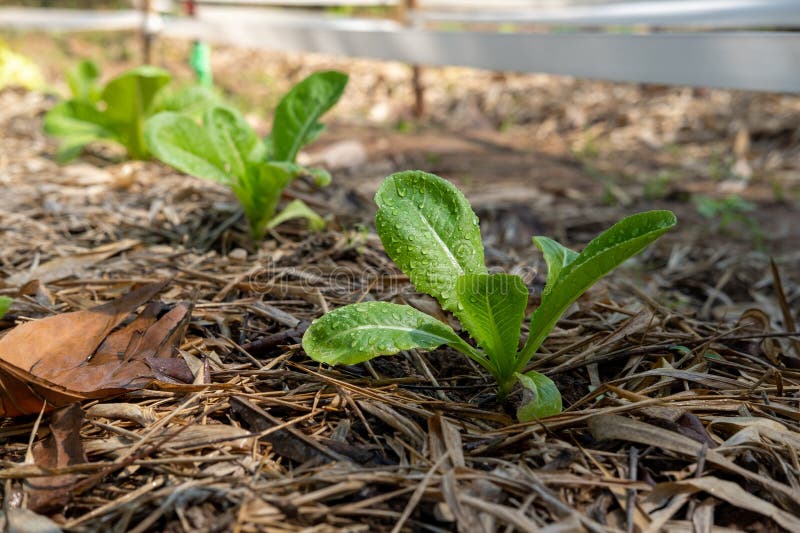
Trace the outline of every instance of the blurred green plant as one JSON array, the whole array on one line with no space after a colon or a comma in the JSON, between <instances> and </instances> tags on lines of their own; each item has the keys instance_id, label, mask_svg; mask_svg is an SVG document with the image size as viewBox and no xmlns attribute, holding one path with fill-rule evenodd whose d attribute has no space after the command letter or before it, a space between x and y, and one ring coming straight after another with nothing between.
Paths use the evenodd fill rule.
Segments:
<instances>
[{"instance_id":1,"label":"blurred green plant","mask_svg":"<svg viewBox=\"0 0 800 533\"><path fill-rule=\"evenodd\" d=\"M325 128L318 120L340 99L349 78L345 74L334 71L314 73L296 85L282 98L275 111L271 134L262 140L237 110L229 106L213 105L205 111L202 125L185 114L167 111L155 115L148 121L145 132L148 147L158 159L179 170L193 176L210 180L230 187L241 204L250 226L251 237L256 240L262 238L269 229L292 218L306 218L314 229L324 227L323 219L299 199L290 202L280 213L276 212L282 192L294 178L304 174L313 175L319 185L330 183L330 176L320 169L309 170L295 164L299 149L317 138Z\"/></svg>"},{"instance_id":2,"label":"blurred green plant","mask_svg":"<svg viewBox=\"0 0 800 533\"><path fill-rule=\"evenodd\" d=\"M655 200L664 198L668 194L670 184L674 178L673 173L667 170L663 170L653 177L647 180L644 187L644 197L648 200Z\"/></svg>"},{"instance_id":3,"label":"blurred green plant","mask_svg":"<svg viewBox=\"0 0 800 533\"><path fill-rule=\"evenodd\" d=\"M719 199L701 195L694 195L692 200L698 213L706 219L716 221L721 231L730 231L738 223L748 229L759 245L763 242L764 234L757 220L749 214L757 210L757 206L736 194Z\"/></svg>"},{"instance_id":4,"label":"blurred green plant","mask_svg":"<svg viewBox=\"0 0 800 533\"><path fill-rule=\"evenodd\" d=\"M79 156L87 145L96 141L111 142L124 146L130 159L147 159L151 156L144 139L145 122L152 116L163 111L172 111L196 117L210 106L220 102L221 98L211 89L195 85L174 90L166 86L171 82L171 75L163 69L151 66L144 66L131 69L110 80L104 87L100 83L100 70L94 62L84 59L66 74L72 98L59 102L45 115L44 129L47 134L61 139L56 159L63 164Z\"/></svg>"}]
</instances>

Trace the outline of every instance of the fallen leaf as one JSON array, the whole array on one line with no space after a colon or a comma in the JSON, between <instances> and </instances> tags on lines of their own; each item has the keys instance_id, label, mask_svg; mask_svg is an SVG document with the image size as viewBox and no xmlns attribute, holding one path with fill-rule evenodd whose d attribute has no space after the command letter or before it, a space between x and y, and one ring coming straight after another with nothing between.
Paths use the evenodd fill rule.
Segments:
<instances>
[{"instance_id":1,"label":"fallen leaf","mask_svg":"<svg viewBox=\"0 0 800 533\"><path fill-rule=\"evenodd\" d=\"M203 447L213 444L217 447L231 448L238 450L251 450L255 440L252 433L244 429L229 425L221 424L209 424L207 425L190 425L169 440L165 446L172 450L184 450ZM87 441L85 446L87 454L91 456L108 454L117 457L124 456L135 441L127 436L116 436L114 437L91 440Z\"/></svg>"},{"instance_id":2,"label":"fallen leaf","mask_svg":"<svg viewBox=\"0 0 800 533\"><path fill-rule=\"evenodd\" d=\"M103 418L111 420L124 420L134 422L144 427L156 421L157 417L155 409L137 404L123 403L102 403L94 405L87 409L86 414L87 418Z\"/></svg>"},{"instance_id":3,"label":"fallen leaf","mask_svg":"<svg viewBox=\"0 0 800 533\"><path fill-rule=\"evenodd\" d=\"M731 448L742 446L764 446L765 441L780 444L790 449L800 449L800 438L795 431L791 431L784 425L776 421L759 417L718 417L712 419L709 424L709 428L721 428L727 430L735 429L734 433L723 442L722 447Z\"/></svg>"},{"instance_id":4,"label":"fallen leaf","mask_svg":"<svg viewBox=\"0 0 800 533\"><path fill-rule=\"evenodd\" d=\"M749 510L770 518L788 531L800 531L800 519L791 513L785 511L745 490L735 483L710 476L694 478L674 482L663 483L656 486L647 499L655 499L679 493L692 493L703 491L738 508Z\"/></svg>"},{"instance_id":5,"label":"fallen leaf","mask_svg":"<svg viewBox=\"0 0 800 533\"><path fill-rule=\"evenodd\" d=\"M166 285L167 281L143 286L118 299L87 310L66 313L22 324L12 329L0 339L0 416L19 416L39 413L44 405L49 409L88 399L105 398L143 387L157 379L169 379L161 369L153 370L152 361L173 356L176 346L182 338L193 307L187 303L178 303L168 310L164 303L152 302L131 322L116 330L138 307L154 298Z\"/></svg>"},{"instance_id":6,"label":"fallen leaf","mask_svg":"<svg viewBox=\"0 0 800 533\"><path fill-rule=\"evenodd\" d=\"M705 449L703 444L686 436L637 420L618 415L606 414L600 414L589 419L589 428L594 438L598 440L619 440L647 445L658 449L667 450L686 457L697 458L703 453L708 464L756 483L778 495L783 496L790 500L796 501L800 500L800 492L794 487L789 486L741 467L714 449Z\"/></svg>"},{"instance_id":7,"label":"fallen leaf","mask_svg":"<svg viewBox=\"0 0 800 533\"><path fill-rule=\"evenodd\" d=\"M37 279L27 283L18 290L17 297L28 296L32 296L39 305L51 309L55 302L54 298L42 281Z\"/></svg>"},{"instance_id":8,"label":"fallen leaf","mask_svg":"<svg viewBox=\"0 0 800 533\"><path fill-rule=\"evenodd\" d=\"M22 285L32 280L38 280L45 284L79 274L92 265L137 245L139 241L131 239L127 239L111 243L65 257L57 257L46 262L31 270L20 272L6 278L5 283L9 285Z\"/></svg>"},{"instance_id":9,"label":"fallen leaf","mask_svg":"<svg viewBox=\"0 0 800 533\"><path fill-rule=\"evenodd\" d=\"M32 451L36 466L48 468L59 468L87 462L80 436L80 430L85 414L78 404L72 404L55 411L50 418L50 435L35 444ZM46 514L63 508L70 502L73 488L79 477L74 474L58 475L28 478L24 484L28 497L28 509L37 513Z\"/></svg>"}]
</instances>

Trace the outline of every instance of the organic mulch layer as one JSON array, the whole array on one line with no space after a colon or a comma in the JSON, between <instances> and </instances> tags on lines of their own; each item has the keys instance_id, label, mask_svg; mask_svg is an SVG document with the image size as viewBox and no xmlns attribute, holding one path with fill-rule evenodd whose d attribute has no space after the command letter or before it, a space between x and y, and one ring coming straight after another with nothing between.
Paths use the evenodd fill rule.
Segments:
<instances>
[{"instance_id":1,"label":"organic mulch layer","mask_svg":"<svg viewBox=\"0 0 800 533\"><path fill-rule=\"evenodd\" d=\"M498 406L490 378L467 359L448 348L425 353L413 350L352 367L327 368L308 360L299 343L309 322L332 308L359 301L380 300L407 303L448 321L432 300L419 295L386 256L377 237L363 225L341 225L336 212L323 212L331 221L328 231L309 233L302 224L281 226L256 247L248 240L245 225L228 193L216 185L178 175L154 163L104 164L99 155L63 169L51 162L52 145L41 136L38 114L49 104L40 94L1 92L3 204L0 208L0 293L15 299L0 328L108 302L147 282L170 281L158 298L167 303L192 302L195 306L178 353L194 374L192 383L157 386L36 416L3 419L0 429L0 473L5 521L21 530L53 526L78 531L651 531L800 531L800 430L800 345L792 318L798 294L795 250L771 259L760 251L743 251L740 243L713 242L687 229L667 237L586 294L564 317L531 365L556 381L565 397L565 413L534 423L514 423L520 393ZM545 279L531 249L503 249L502 212L488 210L487 253L492 265L524 273L534 309ZM576 247L619 216L613 209L576 208L560 219L556 206L542 206L539 224L563 234ZM300 181L287 192L321 208L359 194L336 186L322 194Z\"/></svg>"}]
</instances>

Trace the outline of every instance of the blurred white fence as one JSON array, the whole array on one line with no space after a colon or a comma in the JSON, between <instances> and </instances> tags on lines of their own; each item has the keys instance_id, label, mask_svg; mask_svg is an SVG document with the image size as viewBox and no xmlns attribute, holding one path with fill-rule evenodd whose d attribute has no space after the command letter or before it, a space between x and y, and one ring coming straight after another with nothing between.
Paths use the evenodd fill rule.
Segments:
<instances>
[{"instance_id":1,"label":"blurred white fence","mask_svg":"<svg viewBox=\"0 0 800 533\"><path fill-rule=\"evenodd\" d=\"M631 82L644 82L800 93L800 34L791 31L800 27L800 0L499 0L495 2L444 0L281 0L195 0L195 17L167 17L162 31L166 35L289 51L304 51L389 60L426 65L459 65L494 70L549 73ZM119 29L120 21L134 13L82 13L71 26L69 14L49 9L20 18L24 10L0 9L0 25L18 28L77 29L81 22L96 30L98 17L108 16L109 29ZM316 7L339 6L395 6L398 10L384 9L388 18L341 17ZM176 7L186 4L182 1L174 1Z\"/></svg>"}]
</instances>

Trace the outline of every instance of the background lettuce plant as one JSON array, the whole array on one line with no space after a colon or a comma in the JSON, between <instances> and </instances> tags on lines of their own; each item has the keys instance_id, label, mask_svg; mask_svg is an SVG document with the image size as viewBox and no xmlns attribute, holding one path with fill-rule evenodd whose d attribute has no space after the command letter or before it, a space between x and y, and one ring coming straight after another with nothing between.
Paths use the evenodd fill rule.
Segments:
<instances>
[{"instance_id":1,"label":"background lettuce plant","mask_svg":"<svg viewBox=\"0 0 800 533\"><path fill-rule=\"evenodd\" d=\"M174 91L167 87L172 77L167 71L153 66L144 66L131 69L110 80L105 86L100 85L100 71L92 61L85 60L77 64L66 76L72 97L57 104L44 116L44 132L61 140L56 159L63 164L78 156L87 144L97 141L108 141L122 145L131 159L148 159L150 154L144 139L144 126L149 117L159 112L168 110L191 114L200 113L211 104L221 101L214 91L204 87L192 86Z\"/></svg>"},{"instance_id":2,"label":"background lettuce plant","mask_svg":"<svg viewBox=\"0 0 800 533\"><path fill-rule=\"evenodd\" d=\"M291 201L281 213L275 214L283 190L297 176L308 173L314 174L318 184L326 184L331 179L325 172L318 170L307 170L294 163L301 147L317 138L323 128L318 119L338 101L346 86L348 79L345 74L334 71L314 73L296 85L282 98L275 112L271 134L262 141L238 111L227 106L215 105L206 110L201 124L186 115L173 112L161 112L148 121L145 133L148 145L158 159L185 173L229 186L241 204L254 239L262 238L266 230L292 218L307 218L313 227L325 226L323 220L300 200Z\"/></svg>"},{"instance_id":3,"label":"background lettuce plant","mask_svg":"<svg viewBox=\"0 0 800 533\"><path fill-rule=\"evenodd\" d=\"M525 372L525 368L568 307L593 284L627 259L639 252L676 224L675 215L668 211L650 211L625 218L595 238L579 254L546 237L535 237L534 242L543 253L549 271L540 304L531 316L527 341L520 350L521 331L528 301L528 290L522 279L517 275L487 273L478 219L466 199L454 185L434 175L414 170L389 176L378 190L375 200L379 207L376 217L376 228L387 253L420 291L435 297L444 309L453 313L477 344L477 348L468 343L446 324L412 307L385 302L368 302L350 305L333 311L314 321L303 337L303 348L313 360L330 364L354 364L412 348L431 349L446 344L471 358L492 374L497 381L499 399L504 400L516 382L521 382L526 398L516 415L524 421L557 413L562 409L561 395L552 380L537 371Z\"/></svg>"}]
</instances>

